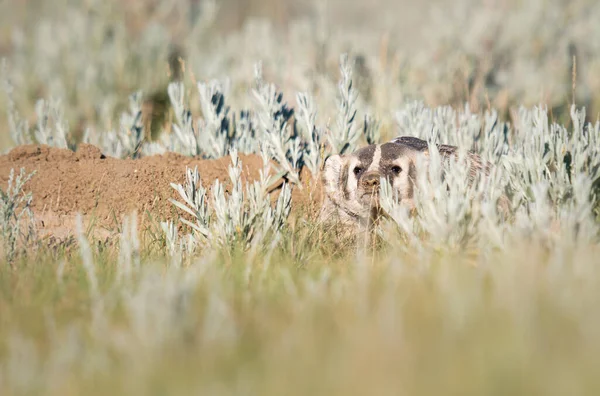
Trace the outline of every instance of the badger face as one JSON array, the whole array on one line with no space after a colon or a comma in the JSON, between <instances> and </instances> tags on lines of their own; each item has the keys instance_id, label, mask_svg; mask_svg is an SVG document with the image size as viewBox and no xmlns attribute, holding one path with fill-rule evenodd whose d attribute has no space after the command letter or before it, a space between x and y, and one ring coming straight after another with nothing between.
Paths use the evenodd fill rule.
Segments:
<instances>
[{"instance_id":1,"label":"badger face","mask_svg":"<svg viewBox=\"0 0 600 396\"><path fill-rule=\"evenodd\" d=\"M326 195L330 205L334 206L338 209L338 213L348 220L362 221L371 218L379 209L379 196L380 180L385 177L401 202L412 205L413 189L413 182L416 177L416 170L415 163L418 155L422 155L422 151L403 144L390 142L385 144L368 146L346 155L336 155L329 157L325 163L323 178Z\"/></svg>"},{"instance_id":2,"label":"badger face","mask_svg":"<svg viewBox=\"0 0 600 396\"><path fill-rule=\"evenodd\" d=\"M391 143L380 145L372 145L359 150L345 158L346 163L342 171L341 186L347 199L355 199L363 206L373 208L379 207L379 195L380 181L383 177L388 181L401 200L409 200L412 196L412 180L415 176L415 167L407 147Z\"/></svg>"}]
</instances>

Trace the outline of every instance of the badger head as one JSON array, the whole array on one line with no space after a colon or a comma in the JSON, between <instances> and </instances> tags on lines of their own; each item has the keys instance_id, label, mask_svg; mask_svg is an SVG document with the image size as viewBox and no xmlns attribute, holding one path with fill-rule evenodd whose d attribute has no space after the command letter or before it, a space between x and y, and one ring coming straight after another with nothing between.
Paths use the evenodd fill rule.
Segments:
<instances>
[{"instance_id":1,"label":"badger head","mask_svg":"<svg viewBox=\"0 0 600 396\"><path fill-rule=\"evenodd\" d=\"M416 177L416 159L422 152L406 145L390 142L389 143L367 146L347 155L333 155L326 160L324 165L323 180L326 201L323 216L339 215L342 220L364 224L377 215L380 210L379 203L379 196L380 180L385 177L400 200L410 205L413 194L413 181Z\"/></svg>"},{"instance_id":2,"label":"badger head","mask_svg":"<svg viewBox=\"0 0 600 396\"><path fill-rule=\"evenodd\" d=\"M413 195L418 172L423 171L427 167L429 154L427 141L412 137L399 137L387 143L367 146L347 155L334 155L325 160L323 178L325 197L325 204L321 213L323 221L335 216L344 222L357 224L365 226L381 214L379 199L380 180L385 177L399 201L410 208L414 208ZM456 154L457 148L453 146L443 145L437 145L438 150L443 159ZM481 163L476 154L468 153L473 161L473 176Z\"/></svg>"}]
</instances>

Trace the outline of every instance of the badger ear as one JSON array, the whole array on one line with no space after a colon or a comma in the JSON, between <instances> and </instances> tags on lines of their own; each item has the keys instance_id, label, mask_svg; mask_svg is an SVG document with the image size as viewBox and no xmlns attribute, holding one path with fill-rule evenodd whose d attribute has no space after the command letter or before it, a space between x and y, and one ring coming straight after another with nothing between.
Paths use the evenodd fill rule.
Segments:
<instances>
[{"instance_id":1,"label":"badger ear","mask_svg":"<svg viewBox=\"0 0 600 396\"><path fill-rule=\"evenodd\" d=\"M336 154L329 157L325 160L324 166L324 170L322 174L322 179L326 192L331 193L337 191L340 180L341 174L345 161L344 157Z\"/></svg>"}]
</instances>

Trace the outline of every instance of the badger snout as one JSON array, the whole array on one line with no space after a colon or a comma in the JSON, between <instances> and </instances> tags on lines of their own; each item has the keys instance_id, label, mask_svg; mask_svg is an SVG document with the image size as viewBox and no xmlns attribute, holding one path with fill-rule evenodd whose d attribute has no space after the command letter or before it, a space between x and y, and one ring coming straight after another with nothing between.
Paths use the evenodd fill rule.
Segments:
<instances>
[{"instance_id":1,"label":"badger snout","mask_svg":"<svg viewBox=\"0 0 600 396\"><path fill-rule=\"evenodd\" d=\"M363 192L363 195L375 195L379 193L380 181L381 176L379 172L375 171L371 171L366 173L362 176L360 181Z\"/></svg>"},{"instance_id":2,"label":"badger snout","mask_svg":"<svg viewBox=\"0 0 600 396\"><path fill-rule=\"evenodd\" d=\"M363 186L363 188L368 189L374 189L379 187L380 181L380 176L379 172L372 171L367 173L361 178L361 182Z\"/></svg>"}]
</instances>

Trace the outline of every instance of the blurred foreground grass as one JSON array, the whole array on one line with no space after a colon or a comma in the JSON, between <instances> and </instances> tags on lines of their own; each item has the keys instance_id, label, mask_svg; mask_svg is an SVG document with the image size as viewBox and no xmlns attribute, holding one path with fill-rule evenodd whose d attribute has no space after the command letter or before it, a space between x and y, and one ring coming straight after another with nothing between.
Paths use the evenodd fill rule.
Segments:
<instances>
[{"instance_id":1,"label":"blurred foreground grass","mask_svg":"<svg viewBox=\"0 0 600 396\"><path fill-rule=\"evenodd\" d=\"M194 259L183 268L166 265L167 259L146 259L126 277L112 253L95 254L94 264L90 268L76 256L66 259L50 257L22 262L17 272L0 266L0 392L4 395L46 394L51 395L151 394L342 395L523 394L534 395L597 394L600 389L597 367L600 363L600 317L596 314L600 282L597 266L597 246L557 252L551 255L539 246L515 246L509 251L484 256L449 252L432 253L427 261L404 254L347 257L333 260L305 245L303 249L314 258L300 267L285 250L290 240L270 256L251 261L237 254Z\"/></svg>"}]
</instances>

